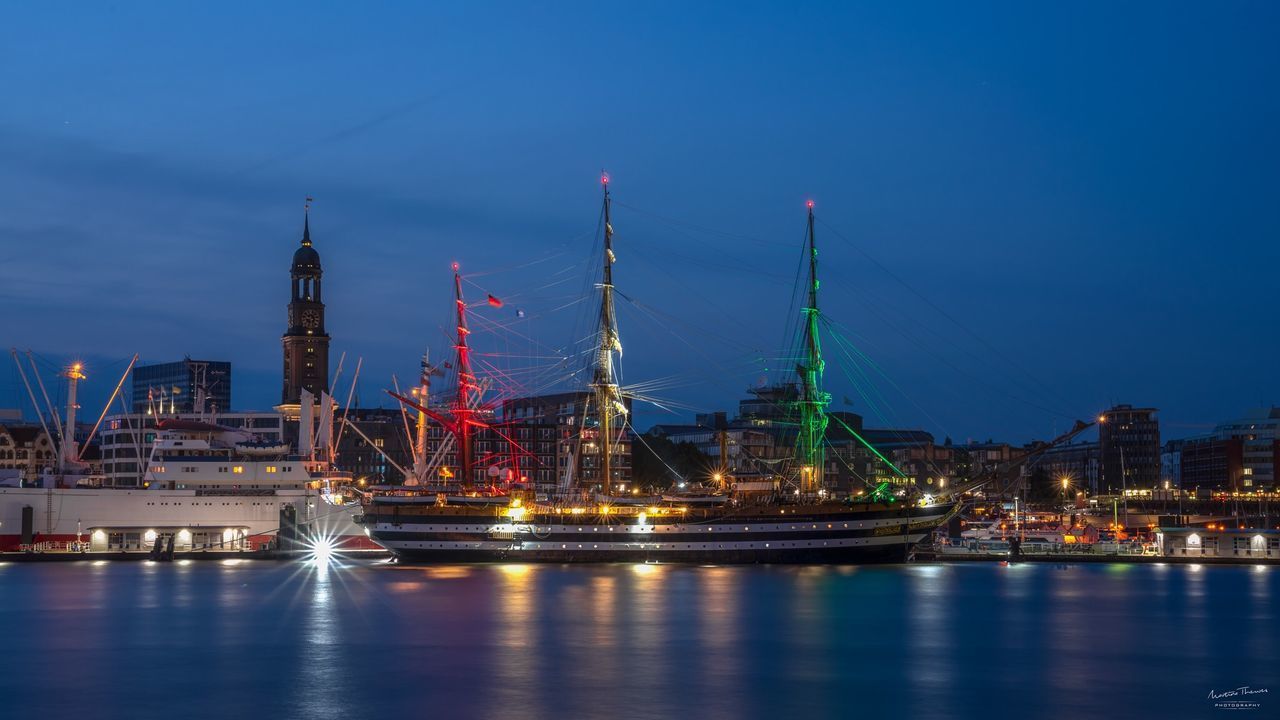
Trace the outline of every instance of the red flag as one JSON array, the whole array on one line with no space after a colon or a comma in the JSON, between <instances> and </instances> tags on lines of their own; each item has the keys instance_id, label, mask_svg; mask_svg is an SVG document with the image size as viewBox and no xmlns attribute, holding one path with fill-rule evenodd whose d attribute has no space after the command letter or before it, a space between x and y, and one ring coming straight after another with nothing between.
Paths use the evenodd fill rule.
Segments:
<instances>
[{"instance_id":1,"label":"red flag","mask_svg":"<svg viewBox=\"0 0 1280 720\"><path fill-rule=\"evenodd\" d=\"M488 302L490 306L497 307L502 307L503 303L500 299L496 297L489 293L488 298Z\"/></svg>"}]
</instances>

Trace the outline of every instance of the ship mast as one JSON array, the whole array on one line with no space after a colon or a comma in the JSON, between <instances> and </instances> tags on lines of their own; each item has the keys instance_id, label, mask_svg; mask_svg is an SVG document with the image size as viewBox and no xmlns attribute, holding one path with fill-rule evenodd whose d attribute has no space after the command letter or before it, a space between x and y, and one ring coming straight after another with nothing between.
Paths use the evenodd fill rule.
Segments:
<instances>
[{"instance_id":1,"label":"ship mast","mask_svg":"<svg viewBox=\"0 0 1280 720\"><path fill-rule=\"evenodd\" d=\"M453 262L457 329L457 341L455 346L457 370L457 391L452 415L455 423L455 431L458 447L460 474L459 483L464 486L470 485L473 480L472 433L473 415L472 392L477 389L476 381L471 369L467 339L470 332L467 326L465 302L463 298L459 264Z\"/></svg>"},{"instance_id":2,"label":"ship mast","mask_svg":"<svg viewBox=\"0 0 1280 720\"><path fill-rule=\"evenodd\" d=\"M416 419L413 456L414 475L418 482L425 482L427 438L428 434L427 415L425 410L419 410ZM430 375L433 369L429 361L429 348L422 356L419 385L413 392L414 397L425 407L429 404L430 384Z\"/></svg>"},{"instance_id":3,"label":"ship mast","mask_svg":"<svg viewBox=\"0 0 1280 720\"><path fill-rule=\"evenodd\" d=\"M814 231L814 202L808 201L807 237L809 260L808 303L803 309L805 358L797 367L800 388L800 399L798 403L800 425L797 441L797 459L800 464L800 489L802 497L809 498L815 496L822 485L825 464L825 433L828 421L826 411L831 396L821 389L825 364L822 357L818 329L819 316L818 299L817 253Z\"/></svg>"},{"instance_id":4,"label":"ship mast","mask_svg":"<svg viewBox=\"0 0 1280 720\"><path fill-rule=\"evenodd\" d=\"M66 474L68 465L79 462L79 453L75 439L76 427L76 414L79 407L77 400L77 391L78 381L85 379L81 363L77 362L68 367L62 375L68 380L66 411L66 419L57 466L59 475Z\"/></svg>"},{"instance_id":5,"label":"ship mast","mask_svg":"<svg viewBox=\"0 0 1280 720\"><path fill-rule=\"evenodd\" d=\"M621 401L615 370L614 353L622 350L618 333L613 294L612 269L614 254L612 249L611 202L608 185L608 174L601 176L603 192L604 235L604 248L601 303L599 321L599 344L591 386L594 391L598 414L601 451L602 494L607 497L612 493L612 470L613 420L618 410L624 407Z\"/></svg>"}]
</instances>

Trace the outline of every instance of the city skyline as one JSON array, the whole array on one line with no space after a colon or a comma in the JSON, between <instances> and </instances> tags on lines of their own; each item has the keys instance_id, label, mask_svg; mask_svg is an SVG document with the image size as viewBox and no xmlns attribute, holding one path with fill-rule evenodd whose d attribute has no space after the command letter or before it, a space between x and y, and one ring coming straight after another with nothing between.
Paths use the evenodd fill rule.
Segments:
<instances>
[{"instance_id":1,"label":"city skyline","mask_svg":"<svg viewBox=\"0 0 1280 720\"><path fill-rule=\"evenodd\" d=\"M817 201L825 306L884 372L885 418L870 413L848 378L828 373L836 408L862 412L871 424L920 427L942 437L1021 441L1050 435L1117 402L1158 407L1166 437L1192 435L1277 399L1268 361L1280 348L1270 332L1266 289L1277 219L1265 210L1274 189L1276 99L1265 91L1278 68L1264 31L1276 10L1262 5L1238 5L1233 13L1094 5L1072 10L938 8L927 23L906 10L817 7L807 16L769 8L718 19L713 33L699 14L653 9L604 18L587 11L410 11L386 48L358 16L273 8L232 47L217 41L221 18L187 8L144 23L127 9L90 10L55 27L41 9L23 9L4 34L16 67L47 56L50 72L39 82L5 71L15 101L0 112L7 166L0 170L0 293L11 310L6 345L90 361L85 403L109 392L114 364L137 351L146 363L200 357L232 360L241 408L270 408L279 389L279 335L284 331L287 265L301 234L303 197L315 195L312 232L324 260L332 356L364 357L361 399L377 405L392 373L411 378L425 344L442 353L439 328L448 323L451 261L476 274L523 266L476 280L500 297L530 291L558 272L587 278L601 167L615 177L620 288L659 311L717 331L742 347L710 343L695 353L639 315L621 318L630 379L693 373L702 384L670 393L699 410L730 409L760 374L749 362L776 352L782 337L807 198ZM492 26L478 47L451 45L448 28ZM540 319L539 338L571 343L572 321ZM9 372L0 377L0 406L22 401L21 388ZM693 416L640 410L638 426ZM657 43L669 52L640 64L638 49ZM74 58L58 56L59 42L73 38L82 46ZM111 32L85 33L79 23L98 23ZM418 30L432 42L406 42Z\"/></svg>"}]
</instances>

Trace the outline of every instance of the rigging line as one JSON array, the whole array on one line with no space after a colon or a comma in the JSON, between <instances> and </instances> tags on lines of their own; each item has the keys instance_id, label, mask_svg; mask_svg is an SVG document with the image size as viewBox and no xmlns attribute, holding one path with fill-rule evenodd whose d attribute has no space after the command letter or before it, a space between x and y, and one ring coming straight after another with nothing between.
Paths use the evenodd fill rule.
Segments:
<instances>
[{"instance_id":1,"label":"rigging line","mask_svg":"<svg viewBox=\"0 0 1280 720\"><path fill-rule=\"evenodd\" d=\"M1075 416L1058 411L1012 393L1005 389L964 370L954 364L943 355L938 353L929 345L910 333L900 329L899 332L907 339L935 360L958 374L1007 398L1058 417L1074 420ZM868 309L879 316L879 311L868 305ZM884 321L883 315L879 317Z\"/></svg>"},{"instance_id":2,"label":"rigging line","mask_svg":"<svg viewBox=\"0 0 1280 720\"><path fill-rule=\"evenodd\" d=\"M937 428L947 434L945 429L926 409L921 406L875 363L868 358L839 334L835 332L830 332L830 336L836 341L837 348L843 353L850 364L859 369L859 363L849 354L850 350L864 358L869 365L909 402L914 406ZM891 428L894 434L904 443L915 446L923 452L926 448L925 443L913 441L895 428ZM933 461L932 457L926 456L925 461L930 469L940 476L947 474ZM868 380L868 384L881 398L885 405L890 406L887 401L874 385ZM899 425L906 424L896 417L896 413L892 424ZM849 377L860 393L862 389ZM840 370L847 372L847 368L842 365Z\"/></svg>"},{"instance_id":3,"label":"rigging line","mask_svg":"<svg viewBox=\"0 0 1280 720\"><path fill-rule=\"evenodd\" d=\"M935 351L930 344L887 317L881 309L872 303L864 303L864 307L873 315L887 325L893 328L906 339L931 356L941 364L951 369L957 373L997 392L1006 397L1059 417L1074 419L1075 416L1053 409L1013 394L1006 390L961 369L949 360ZM842 329L847 330L846 326L828 318L828 322L834 324Z\"/></svg>"},{"instance_id":4,"label":"rigging line","mask_svg":"<svg viewBox=\"0 0 1280 720\"><path fill-rule=\"evenodd\" d=\"M560 279L547 283L530 290L511 292L502 292L501 298L505 303L509 303L517 299L533 297L533 294L574 280L573 276L567 276ZM498 297L490 289L464 277L463 282L467 285L493 297ZM472 305L477 307L486 305L488 300L479 300Z\"/></svg>"},{"instance_id":5,"label":"rigging line","mask_svg":"<svg viewBox=\"0 0 1280 720\"><path fill-rule=\"evenodd\" d=\"M829 456L834 458L839 462L856 478L869 488L875 485L869 481L855 469L853 465L846 460L843 456L839 454L839 448L830 442L829 438L824 438L824 442L831 452Z\"/></svg>"},{"instance_id":6,"label":"rigging line","mask_svg":"<svg viewBox=\"0 0 1280 720\"><path fill-rule=\"evenodd\" d=\"M638 207L614 200L613 204L673 225L683 227L734 240L744 240L773 247L789 246L789 243L782 243L707 227L661 215Z\"/></svg>"},{"instance_id":7,"label":"rigging line","mask_svg":"<svg viewBox=\"0 0 1280 720\"><path fill-rule=\"evenodd\" d=\"M690 342L667 325L659 323L663 329L703 358L707 363L715 367L721 373L712 377L713 382L722 382L725 375L729 374L727 368L710 356L698 346ZM644 308L637 306L628 298L620 292L615 291L616 294L622 297L639 310L644 311ZM656 318L649 318L655 320L656 323Z\"/></svg>"},{"instance_id":8,"label":"rigging line","mask_svg":"<svg viewBox=\"0 0 1280 720\"><path fill-rule=\"evenodd\" d=\"M994 354L1028 377L1033 382L1038 385L1051 397L1058 401L1064 400L1054 391L1020 364L1003 354L992 345L967 327L938 305L918 291L908 283L850 240L839 233L834 227L819 218L818 220L822 225L872 263L883 272L892 278L914 295Z\"/></svg>"},{"instance_id":9,"label":"rigging line","mask_svg":"<svg viewBox=\"0 0 1280 720\"><path fill-rule=\"evenodd\" d=\"M571 276L566 276L531 289L523 291L519 291L511 293L504 293L503 300L509 303L517 300L530 301L544 299L544 297L537 294L547 289L575 281L575 278ZM575 295L569 294L556 296L556 298L575 297Z\"/></svg>"},{"instance_id":10,"label":"rigging line","mask_svg":"<svg viewBox=\"0 0 1280 720\"><path fill-rule=\"evenodd\" d=\"M640 440L643 445L648 449L653 457L657 458L678 481L687 482L687 479L682 476L660 455L652 448L642 434L638 433L631 421L629 416L624 419L625 426L630 430L633 437Z\"/></svg>"},{"instance_id":11,"label":"rigging line","mask_svg":"<svg viewBox=\"0 0 1280 720\"><path fill-rule=\"evenodd\" d=\"M870 443L841 419L837 416L830 416L834 419L857 440L880 459L891 469L902 478L907 478L907 475Z\"/></svg>"},{"instance_id":12,"label":"rigging line","mask_svg":"<svg viewBox=\"0 0 1280 720\"><path fill-rule=\"evenodd\" d=\"M479 313L476 313L468 318L476 320L477 329L483 331L495 334L503 333L516 336L523 340L527 340L531 344L536 345L541 349L557 353L559 349L550 347L542 344L525 334L512 329L511 326L517 324L518 321L513 321L509 324L504 324L490 319Z\"/></svg>"},{"instance_id":13,"label":"rigging line","mask_svg":"<svg viewBox=\"0 0 1280 720\"><path fill-rule=\"evenodd\" d=\"M589 233L584 233L563 243L557 251L539 258L524 262L488 270L469 273L463 278L465 283L471 277L482 277L502 274L534 266L568 254L571 244L577 242Z\"/></svg>"},{"instance_id":14,"label":"rigging line","mask_svg":"<svg viewBox=\"0 0 1280 720\"><path fill-rule=\"evenodd\" d=\"M728 312L722 307L705 296L694 286L681 281L661 264L652 262L641 253L637 253L635 257L642 263L656 269L672 281L697 297L704 303L715 309L721 318L732 320L742 334L749 336L748 328L740 324L735 315ZM636 303L634 299L627 297L629 302Z\"/></svg>"},{"instance_id":15,"label":"rigging line","mask_svg":"<svg viewBox=\"0 0 1280 720\"><path fill-rule=\"evenodd\" d=\"M803 285L805 262L808 250L806 246L807 226L800 245L800 251L793 280L792 292L788 307L783 337L783 356L789 359L788 365L794 365L800 354L800 348L803 343L800 324L801 314L799 310L801 299L805 291ZM778 377L779 382L794 369L789 367L784 369L780 367L777 372L782 373L782 377Z\"/></svg>"},{"instance_id":16,"label":"rigging line","mask_svg":"<svg viewBox=\"0 0 1280 720\"><path fill-rule=\"evenodd\" d=\"M945 428L921 406L870 358L828 325L830 336L836 343L837 347L862 378L867 387L879 398L881 404L886 408L891 408L891 404L862 368L862 363L857 362L859 357L874 370L902 396L910 402L919 410L938 428L945 432ZM848 377L855 386L861 391L859 384L854 378ZM841 369L848 376L848 368L842 364ZM900 424L900 420L895 414L893 421ZM887 415L882 418L889 421Z\"/></svg>"},{"instance_id":17,"label":"rigging line","mask_svg":"<svg viewBox=\"0 0 1280 720\"><path fill-rule=\"evenodd\" d=\"M760 355L760 349L744 343L714 331L698 325L687 319L667 313L639 301L619 291L614 291L638 310L648 315L650 320L662 324L670 332L675 332L660 321L664 319L669 322L682 324L704 336L709 336L718 340L724 345L736 346L738 349L747 351L754 357Z\"/></svg>"},{"instance_id":18,"label":"rigging line","mask_svg":"<svg viewBox=\"0 0 1280 720\"><path fill-rule=\"evenodd\" d=\"M931 340L924 340L913 335L911 331L907 330L905 325L894 320L875 302L872 296L854 286L855 299L860 303L873 315L905 338L918 345L933 342L944 344L985 366L990 365L990 361L981 357L969 348L956 344L934 329L926 325L915 326L933 336ZM1043 394L1017 377L1009 377L1010 385L1023 392L1038 396ZM855 335L846 325L839 325L845 331ZM1072 417L1065 413L1056 410L1055 413L1063 417Z\"/></svg>"},{"instance_id":19,"label":"rigging line","mask_svg":"<svg viewBox=\"0 0 1280 720\"><path fill-rule=\"evenodd\" d=\"M694 411L702 409L695 405L669 400L645 393L637 393L621 391L627 397L647 403L660 406L665 410L667 405L687 410L692 410Z\"/></svg>"},{"instance_id":20,"label":"rigging line","mask_svg":"<svg viewBox=\"0 0 1280 720\"><path fill-rule=\"evenodd\" d=\"M726 256L724 251L712 248L722 260L717 262L687 254L677 252L669 247L658 249L664 259L677 259L689 261L689 266L694 268L717 267L737 273L743 273L757 275L777 280L785 280L786 276L760 269L760 267L743 262L738 262L738 257L733 255ZM695 248L705 244L703 240L683 232L677 231L682 236L688 239ZM641 242L634 246L638 248L650 248L657 246L652 243L645 243ZM643 255L643 249L637 256ZM726 262L730 258L735 262Z\"/></svg>"}]
</instances>

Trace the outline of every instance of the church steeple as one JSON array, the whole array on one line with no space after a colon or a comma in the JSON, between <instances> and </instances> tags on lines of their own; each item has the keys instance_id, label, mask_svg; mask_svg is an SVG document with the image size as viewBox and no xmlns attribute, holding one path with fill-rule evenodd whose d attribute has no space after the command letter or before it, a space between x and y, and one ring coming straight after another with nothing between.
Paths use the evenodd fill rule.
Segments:
<instances>
[{"instance_id":1,"label":"church steeple","mask_svg":"<svg viewBox=\"0 0 1280 720\"><path fill-rule=\"evenodd\" d=\"M310 238L309 227L309 210L312 197L308 196L304 205L304 230L301 245L304 247L311 247L312 243Z\"/></svg>"},{"instance_id":2,"label":"church steeple","mask_svg":"<svg viewBox=\"0 0 1280 720\"><path fill-rule=\"evenodd\" d=\"M313 246L309 226L309 210L312 198L308 196L304 208L304 228L300 245L294 253L291 271L291 300L288 306L288 329L282 338L284 359L282 402L286 405L298 403L303 388L316 395L328 389L329 337L325 330L322 296L322 269L319 254Z\"/></svg>"}]
</instances>

